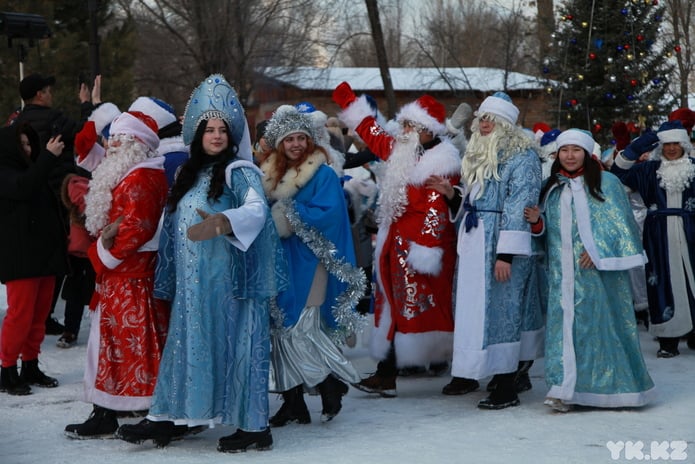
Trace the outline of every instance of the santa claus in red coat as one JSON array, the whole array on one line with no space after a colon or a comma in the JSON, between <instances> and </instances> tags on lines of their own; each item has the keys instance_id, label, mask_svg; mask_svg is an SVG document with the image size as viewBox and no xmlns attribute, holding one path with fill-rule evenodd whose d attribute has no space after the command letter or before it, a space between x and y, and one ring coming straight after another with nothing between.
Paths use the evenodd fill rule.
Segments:
<instances>
[{"instance_id":1,"label":"santa claus in red coat","mask_svg":"<svg viewBox=\"0 0 695 464\"><path fill-rule=\"evenodd\" d=\"M394 136L387 133L376 121L376 115L366 96L357 97L347 83L341 83L334 92L333 98L343 109L339 117L364 140L370 150L386 163L379 183L378 218L379 227L375 251L376 260L375 325L370 343L371 356L380 361L375 375L363 380L355 386L361 390L387 397L396 395L395 381L398 367L425 366L444 363L450 359L453 344L452 287L456 255L456 234L454 224L449 221L446 198L424 184L431 175L444 176L453 186L459 183L461 162L459 152L445 135L445 107L427 94L402 107L396 117L400 132Z\"/></svg>"},{"instance_id":2,"label":"santa claus in red coat","mask_svg":"<svg viewBox=\"0 0 695 464\"><path fill-rule=\"evenodd\" d=\"M112 121L106 155L94 171L85 200L86 229L97 239L87 252L97 275L97 287L92 304L93 311L88 344L84 383L86 401L94 403L94 411L85 423L68 425L65 430L68 435L77 438L93 438L113 434L118 426L116 411L135 411L148 409L155 384L168 321L168 307L152 295L158 243L158 225L165 205L168 187L164 169L164 158L156 155L159 142L156 122L141 112L125 112Z\"/></svg>"}]
</instances>

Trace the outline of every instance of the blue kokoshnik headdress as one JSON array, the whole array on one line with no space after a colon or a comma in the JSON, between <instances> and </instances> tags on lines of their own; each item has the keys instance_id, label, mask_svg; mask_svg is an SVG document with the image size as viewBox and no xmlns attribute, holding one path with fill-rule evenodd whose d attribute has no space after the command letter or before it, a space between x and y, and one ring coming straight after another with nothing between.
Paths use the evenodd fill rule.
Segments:
<instances>
[{"instance_id":1,"label":"blue kokoshnik headdress","mask_svg":"<svg viewBox=\"0 0 695 464\"><path fill-rule=\"evenodd\" d=\"M247 125L243 108L234 89L221 74L212 74L202 81L200 85L193 91L185 109L182 132L183 141L186 145L190 144L201 121L215 118L223 120L229 125L231 141L239 147Z\"/></svg>"}]
</instances>

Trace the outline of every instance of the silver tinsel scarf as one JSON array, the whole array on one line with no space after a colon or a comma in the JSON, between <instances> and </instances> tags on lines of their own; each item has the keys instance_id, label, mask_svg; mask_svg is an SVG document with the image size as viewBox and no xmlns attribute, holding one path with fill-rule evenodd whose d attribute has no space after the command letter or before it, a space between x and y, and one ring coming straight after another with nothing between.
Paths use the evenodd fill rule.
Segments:
<instances>
[{"instance_id":1,"label":"silver tinsel scarf","mask_svg":"<svg viewBox=\"0 0 695 464\"><path fill-rule=\"evenodd\" d=\"M348 285L347 289L337 297L332 309L333 316L337 323L337 328L328 334L335 343L342 344L348 335L363 330L368 320L353 309L365 294L366 276L363 270L348 263L342 258L336 259L337 251L335 245L328 240L315 228L306 226L297 213L292 200L284 199L286 206L286 216L295 233L319 259L326 269L328 273L336 277L339 281ZM276 330L283 326L283 315L274 300L271 304L271 315L275 323Z\"/></svg>"}]
</instances>

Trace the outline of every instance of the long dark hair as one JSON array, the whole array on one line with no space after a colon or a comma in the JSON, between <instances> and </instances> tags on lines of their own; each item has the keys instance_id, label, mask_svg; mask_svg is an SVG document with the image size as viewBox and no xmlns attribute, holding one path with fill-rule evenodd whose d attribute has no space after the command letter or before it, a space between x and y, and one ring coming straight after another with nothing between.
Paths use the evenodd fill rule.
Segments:
<instances>
[{"instance_id":1,"label":"long dark hair","mask_svg":"<svg viewBox=\"0 0 695 464\"><path fill-rule=\"evenodd\" d=\"M172 188L167 202L167 206L170 212L175 211L178 203L184 195L188 192L195 182L198 174L203 166L207 156L204 151L202 145L202 139L209 120L203 120L199 125L190 146L190 158L182 165ZM229 139L229 146L225 151L216 156L215 162L212 172L212 176L208 193L208 199L215 199L219 198L223 191L225 179L225 169L227 165L236 155L238 151L238 147L232 141L230 129L226 121L223 121L225 125Z\"/></svg>"},{"instance_id":2,"label":"long dark hair","mask_svg":"<svg viewBox=\"0 0 695 464\"><path fill-rule=\"evenodd\" d=\"M583 172L584 182L588 189L591 196L602 202L606 199L602 196L601 184L601 173L602 169L600 163L584 149L584 153ZM551 171L549 179L543 187L540 194L540 201L542 202L547 194L554 185L559 183L557 175L561 168L559 157L559 151L551 167Z\"/></svg>"}]
</instances>

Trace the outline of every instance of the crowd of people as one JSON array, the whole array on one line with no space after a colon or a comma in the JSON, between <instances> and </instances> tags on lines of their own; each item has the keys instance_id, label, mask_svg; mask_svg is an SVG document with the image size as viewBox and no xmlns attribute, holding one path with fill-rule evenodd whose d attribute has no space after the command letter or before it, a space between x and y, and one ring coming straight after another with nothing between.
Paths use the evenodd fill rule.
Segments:
<instances>
[{"instance_id":1,"label":"crowd of people","mask_svg":"<svg viewBox=\"0 0 695 464\"><path fill-rule=\"evenodd\" d=\"M85 306L90 308L83 399L94 407L86 421L65 426L67 437L83 439L111 436L136 444L151 440L159 447L218 424L237 428L216 443L221 453L273 447L271 428L312 422L303 395L320 394L322 423L334 420L350 387L386 398L397 397L397 377L415 372L452 373L441 394L462 396L480 389L480 381L490 377L480 409L496 410L519 406L521 393L533 388L528 372L536 359L544 358L547 406L561 413L577 407L640 407L652 402L657 391L644 363L637 325L642 320L659 342L657 358L677 357L681 338L695 350L695 169L691 141L695 112L679 108L659 127L632 138L622 123L614 125L615 145L604 152L589 132L573 128L562 131L539 123L531 130L519 126L519 109L505 92L488 95L475 111L464 102L448 117L445 105L426 94L402 106L393 121L386 121L371 96L357 93L344 81L331 94L340 111L332 118L309 102L280 106L251 133L237 92L222 74L209 75L195 88L181 117L162 99L142 95L124 112L101 98L101 77L80 86L81 120L73 121L51 106L54 78L31 74L19 84L25 107L13 122L0 130L0 255L0 280L6 286L8 308L0 330L1 392L27 396L33 387L56 388L60 381L42 372L38 360L45 334L57 334L59 348L76 345ZM342 350L365 325L373 317L368 349L377 364L375 373L362 377ZM51 314L59 297L66 299L64 327ZM283 397L281 408L270 414L268 395L274 391ZM137 423L119 424L119 417L144 417Z\"/></svg>"}]
</instances>

